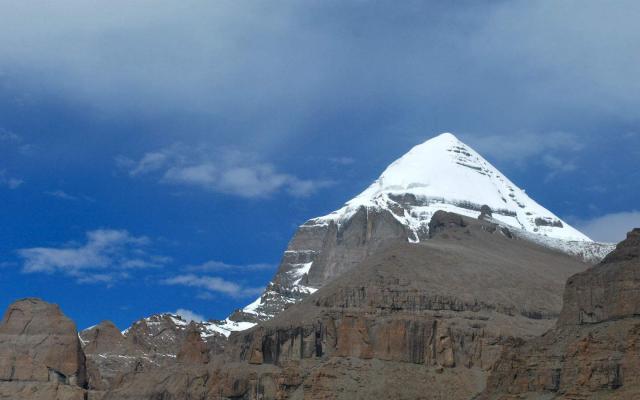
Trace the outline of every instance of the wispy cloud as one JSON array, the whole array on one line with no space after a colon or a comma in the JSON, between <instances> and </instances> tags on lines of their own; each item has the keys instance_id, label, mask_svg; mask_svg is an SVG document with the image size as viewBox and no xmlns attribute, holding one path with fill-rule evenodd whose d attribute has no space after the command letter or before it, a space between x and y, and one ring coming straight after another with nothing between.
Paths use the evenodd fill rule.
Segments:
<instances>
[{"instance_id":1,"label":"wispy cloud","mask_svg":"<svg viewBox=\"0 0 640 400\"><path fill-rule=\"evenodd\" d=\"M23 155L27 155L33 151L33 147L29 144L24 142L23 137L16 133L0 127L0 143L4 143L5 146L9 147L13 150L16 150Z\"/></svg>"},{"instance_id":2,"label":"wispy cloud","mask_svg":"<svg viewBox=\"0 0 640 400\"><path fill-rule=\"evenodd\" d=\"M231 150L208 151L202 148L176 145L159 150L147 153L137 160L119 156L116 161L118 165L126 170L131 177L139 177L145 175L152 175L161 183L193 187L248 198L265 197L283 191L297 197L304 197L332 184L330 180L316 180L302 179L292 174L279 171L274 165L260 160L253 155Z\"/></svg>"},{"instance_id":3,"label":"wispy cloud","mask_svg":"<svg viewBox=\"0 0 640 400\"><path fill-rule=\"evenodd\" d=\"M559 175L564 173L568 173L576 170L577 168L575 161L570 158L564 159L560 157L549 154L545 154L541 159L543 164L551 171L545 176L545 182L550 182Z\"/></svg>"},{"instance_id":4,"label":"wispy cloud","mask_svg":"<svg viewBox=\"0 0 640 400\"><path fill-rule=\"evenodd\" d=\"M250 271L273 270L275 267L275 265L266 263L257 263L253 264L237 265L225 263L220 261L211 260L201 264L195 265L186 266L184 270L191 271L207 272L228 271Z\"/></svg>"},{"instance_id":5,"label":"wispy cloud","mask_svg":"<svg viewBox=\"0 0 640 400\"><path fill-rule=\"evenodd\" d=\"M330 156L329 161L334 164L344 166L351 165L355 163L355 159L348 157L342 156L344 157L331 157Z\"/></svg>"},{"instance_id":6,"label":"wispy cloud","mask_svg":"<svg viewBox=\"0 0 640 400\"><path fill-rule=\"evenodd\" d=\"M18 254L23 260L22 269L23 273L61 273L75 278L78 283L112 283L118 280L128 278L133 271L137 269L162 267L169 262L170 258L149 253L147 249L151 243L150 239L144 236L135 237L125 230L100 229L87 232L85 244L71 243L64 246L56 247L38 247L19 249Z\"/></svg>"},{"instance_id":7,"label":"wispy cloud","mask_svg":"<svg viewBox=\"0 0 640 400\"><path fill-rule=\"evenodd\" d=\"M574 153L584 149L584 139L574 134L563 132L549 132L547 133L517 133L505 135L484 135L464 136L464 139L468 141L477 151L491 158L523 165L532 158L548 155L551 153L564 152Z\"/></svg>"},{"instance_id":8,"label":"wispy cloud","mask_svg":"<svg viewBox=\"0 0 640 400\"><path fill-rule=\"evenodd\" d=\"M594 240L604 242L618 242L624 239L629 231L634 228L640 227L640 211L634 211L610 213L595 218L583 220L575 220L574 225L588 236Z\"/></svg>"},{"instance_id":9,"label":"wispy cloud","mask_svg":"<svg viewBox=\"0 0 640 400\"><path fill-rule=\"evenodd\" d=\"M0 128L0 142L10 142L17 143L21 142L22 138L17 134L15 133L2 128Z\"/></svg>"},{"instance_id":10,"label":"wispy cloud","mask_svg":"<svg viewBox=\"0 0 640 400\"><path fill-rule=\"evenodd\" d=\"M179 316L186 321L191 322L191 321L200 322L205 321L205 317L204 316L193 311L187 309L179 308L179 309L172 313Z\"/></svg>"},{"instance_id":11,"label":"wispy cloud","mask_svg":"<svg viewBox=\"0 0 640 400\"><path fill-rule=\"evenodd\" d=\"M220 293L234 297L248 297L256 295L262 292L263 288L251 287L244 286L235 282L229 281L219 277L198 275L194 274L183 274L163 280L162 283L169 285L178 285L202 289L208 292L213 292Z\"/></svg>"},{"instance_id":12,"label":"wispy cloud","mask_svg":"<svg viewBox=\"0 0 640 400\"><path fill-rule=\"evenodd\" d=\"M69 200L73 201L78 200L78 197L69 194L62 190L57 190L53 191L48 191L44 193L50 196L65 200Z\"/></svg>"},{"instance_id":13,"label":"wispy cloud","mask_svg":"<svg viewBox=\"0 0 640 400\"><path fill-rule=\"evenodd\" d=\"M92 197L80 194L76 195L75 194L71 194L63 190L58 189L58 190L47 191L43 192L47 195L58 199L70 201L80 201L95 202L96 200Z\"/></svg>"},{"instance_id":14,"label":"wispy cloud","mask_svg":"<svg viewBox=\"0 0 640 400\"><path fill-rule=\"evenodd\" d=\"M533 133L523 132L504 135L477 135L465 136L464 139L481 154L488 158L512 164L518 167L525 168L530 167L532 163L537 163L548 170L544 181L549 182L560 175L574 171L578 168L576 157L585 147L585 138L571 133L563 132L555 132Z\"/></svg>"},{"instance_id":15,"label":"wispy cloud","mask_svg":"<svg viewBox=\"0 0 640 400\"><path fill-rule=\"evenodd\" d=\"M24 182L23 180L15 177L9 176L6 170L0 170L0 186L3 186L11 190L16 189L21 186Z\"/></svg>"}]
</instances>

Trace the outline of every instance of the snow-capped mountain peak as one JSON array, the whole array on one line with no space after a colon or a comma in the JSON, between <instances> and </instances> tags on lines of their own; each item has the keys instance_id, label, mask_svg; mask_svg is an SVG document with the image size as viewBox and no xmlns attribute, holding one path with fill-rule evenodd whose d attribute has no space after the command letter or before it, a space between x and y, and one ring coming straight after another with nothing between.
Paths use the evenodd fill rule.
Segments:
<instances>
[{"instance_id":1,"label":"snow-capped mountain peak","mask_svg":"<svg viewBox=\"0 0 640 400\"><path fill-rule=\"evenodd\" d=\"M418 242L430 239L429 224L434 214L441 210L476 218L480 216L505 227L516 237L550 247L590 262L597 262L612 249L613 245L594 242L536 202L479 154L451 133L443 133L418 145L389 165L373 183L341 208L327 215L311 219L301 225L289 244L276 275L259 298L243 309L235 312L220 326L228 332L236 329L232 324L244 323L241 329L272 317L288 306L312 294L326 283L358 264L368 256L392 241Z\"/></svg>"},{"instance_id":2,"label":"snow-capped mountain peak","mask_svg":"<svg viewBox=\"0 0 640 400\"><path fill-rule=\"evenodd\" d=\"M492 211L494 218L508 225L553 238L567 240L590 241L588 237L572 227L533 200L478 153L451 133L443 133L414 147L410 151L388 166L376 181L342 208L327 216L316 219L320 224L328 219L341 220L347 218L360 207L389 207L398 202L398 198L409 195L416 203L411 211L412 215L398 216L415 229L425 228L433 212L442 209L474 217L478 216L483 205L488 206ZM415 237L409 240L418 241L419 232L415 232Z\"/></svg>"}]
</instances>

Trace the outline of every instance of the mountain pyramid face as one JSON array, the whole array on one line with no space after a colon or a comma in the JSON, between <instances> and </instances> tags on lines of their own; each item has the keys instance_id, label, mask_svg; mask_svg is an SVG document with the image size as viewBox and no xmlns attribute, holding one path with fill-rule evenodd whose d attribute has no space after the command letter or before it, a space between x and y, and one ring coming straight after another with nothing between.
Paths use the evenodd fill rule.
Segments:
<instances>
[{"instance_id":1,"label":"mountain pyramid face","mask_svg":"<svg viewBox=\"0 0 640 400\"><path fill-rule=\"evenodd\" d=\"M327 216L315 219L316 224L346 220L362 206L385 208L393 211L396 205L404 206L404 213L394 213L403 224L409 227L408 241L414 242L425 238L427 233L425 229L433 213L438 210L454 212L476 218L485 204L491 209L494 218L511 226L557 239L567 240L590 241L588 237L568 225L548 210L538 204L475 151L449 133L444 133L415 147L390 165L375 182L341 209Z\"/></svg>"},{"instance_id":2,"label":"mountain pyramid face","mask_svg":"<svg viewBox=\"0 0 640 400\"><path fill-rule=\"evenodd\" d=\"M339 275L359 264L365 257L394 242L417 243L430 238L429 224L434 214L440 210L475 218L479 216L509 228L511 232L519 237L557 249L587 261L596 262L612 249L611 245L596 243L537 203L474 150L450 133L443 133L415 147L390 165L373 184L339 209L325 216L311 219L299 227L285 252L277 273L260 298L232 315L219 326L231 331L241 322L246 330L247 324L270 319L291 304L298 302Z\"/></svg>"}]
</instances>

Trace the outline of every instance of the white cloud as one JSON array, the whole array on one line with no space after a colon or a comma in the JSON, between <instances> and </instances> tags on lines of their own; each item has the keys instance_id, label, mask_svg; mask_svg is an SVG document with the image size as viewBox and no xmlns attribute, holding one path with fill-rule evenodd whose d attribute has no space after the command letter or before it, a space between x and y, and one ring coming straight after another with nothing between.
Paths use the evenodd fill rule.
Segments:
<instances>
[{"instance_id":1,"label":"white cloud","mask_svg":"<svg viewBox=\"0 0 640 400\"><path fill-rule=\"evenodd\" d=\"M549 132L547 133L517 133L506 135L465 136L465 140L475 149L480 153L495 159L522 164L535 157L551 156L551 153L555 154L559 152L570 153L578 152L584 148L584 138L581 138L576 135L564 132Z\"/></svg>"},{"instance_id":2,"label":"white cloud","mask_svg":"<svg viewBox=\"0 0 640 400\"><path fill-rule=\"evenodd\" d=\"M578 169L576 158L577 154L585 148L585 138L566 132L557 132L535 133L522 132L506 135L465 136L464 139L481 154L488 158L512 164L522 168L531 168L531 163L539 163L549 171L544 178L546 183L560 175L572 172Z\"/></svg>"},{"instance_id":3,"label":"white cloud","mask_svg":"<svg viewBox=\"0 0 640 400\"><path fill-rule=\"evenodd\" d=\"M21 141L22 139L20 136L15 133L2 128L0 128L0 142L12 142L16 143Z\"/></svg>"},{"instance_id":4,"label":"white cloud","mask_svg":"<svg viewBox=\"0 0 640 400\"><path fill-rule=\"evenodd\" d=\"M71 195L62 190L56 190L52 191L48 191L44 193L50 196L65 200L69 200L74 201L79 199L75 196Z\"/></svg>"},{"instance_id":5,"label":"white cloud","mask_svg":"<svg viewBox=\"0 0 640 400\"><path fill-rule=\"evenodd\" d=\"M254 198L265 197L279 192L284 191L295 197L303 197L308 196L320 189L331 185L332 181L324 180L309 180L301 179L291 174L278 171L272 164L260 161L253 155L230 150L212 151L205 149L180 145L175 145L157 151L146 153L137 161L120 156L116 161L121 168L125 168L132 177L154 174L158 175L158 180L162 183L194 187L220 193L229 194L247 198Z\"/></svg>"},{"instance_id":6,"label":"white cloud","mask_svg":"<svg viewBox=\"0 0 640 400\"><path fill-rule=\"evenodd\" d=\"M196 271L207 272L228 270L237 271L248 271L267 270L271 270L275 268L275 266L271 264L263 263L248 264L242 265L237 265L225 263L220 261L211 260L198 265L193 265L185 267L186 270L191 271Z\"/></svg>"},{"instance_id":7,"label":"white cloud","mask_svg":"<svg viewBox=\"0 0 640 400\"><path fill-rule=\"evenodd\" d=\"M162 167L168 160L168 155L161 152L153 152L146 154L137 162L135 166L129 173L133 176L148 173L156 170Z\"/></svg>"},{"instance_id":8,"label":"white cloud","mask_svg":"<svg viewBox=\"0 0 640 400\"><path fill-rule=\"evenodd\" d=\"M218 169L211 163L206 162L202 164L189 166L177 166L169 168L165 173L163 178L166 182L187 184L188 185L199 186L207 188L214 186L218 180Z\"/></svg>"},{"instance_id":9,"label":"white cloud","mask_svg":"<svg viewBox=\"0 0 640 400\"><path fill-rule=\"evenodd\" d=\"M219 277L209 276L203 276L192 274L185 274L166 279L162 283L169 285L178 285L197 288L212 292L222 293L234 297L249 297L261 293L264 288L253 288L245 287L237 283L229 281Z\"/></svg>"},{"instance_id":10,"label":"white cloud","mask_svg":"<svg viewBox=\"0 0 640 400\"><path fill-rule=\"evenodd\" d=\"M19 154L25 155L29 155L34 149L32 145L25 143L22 136L10 131L0 127L0 143L4 143L9 148L17 150Z\"/></svg>"},{"instance_id":11,"label":"white cloud","mask_svg":"<svg viewBox=\"0 0 640 400\"><path fill-rule=\"evenodd\" d=\"M604 242L618 242L624 239L627 233L633 228L640 227L640 211L630 211L628 212L623 212L606 214L589 220L576 221L575 226L584 233L594 240Z\"/></svg>"},{"instance_id":12,"label":"white cloud","mask_svg":"<svg viewBox=\"0 0 640 400\"><path fill-rule=\"evenodd\" d=\"M545 182L549 182L561 174L571 172L577 170L577 165L570 158L566 159L562 159L561 157L548 154L546 154L541 157L542 162L550 171L545 178Z\"/></svg>"},{"instance_id":13,"label":"white cloud","mask_svg":"<svg viewBox=\"0 0 640 400\"><path fill-rule=\"evenodd\" d=\"M4 186L12 190L16 189L24 183L23 179L19 179L14 177L8 176L6 170L0 170L0 186Z\"/></svg>"},{"instance_id":14,"label":"white cloud","mask_svg":"<svg viewBox=\"0 0 640 400\"><path fill-rule=\"evenodd\" d=\"M342 166L351 165L355 163L355 159L354 159L350 157L346 157L342 156L344 157L330 157L329 160L331 163Z\"/></svg>"},{"instance_id":15,"label":"white cloud","mask_svg":"<svg viewBox=\"0 0 640 400\"><path fill-rule=\"evenodd\" d=\"M189 322L193 321L198 322L202 322L206 320L204 316L187 309L180 308L173 313L171 313L179 316L186 321Z\"/></svg>"},{"instance_id":16,"label":"white cloud","mask_svg":"<svg viewBox=\"0 0 640 400\"><path fill-rule=\"evenodd\" d=\"M87 232L85 244L72 243L59 247L39 247L27 248L18 250L18 254L23 260L22 271L26 273L62 273L75 278L78 283L112 283L119 280L128 278L133 270L143 268L156 268L164 266L169 262L171 258L149 254L146 249L150 244L150 239L144 236L138 237L132 235L125 230L100 229Z\"/></svg>"}]
</instances>

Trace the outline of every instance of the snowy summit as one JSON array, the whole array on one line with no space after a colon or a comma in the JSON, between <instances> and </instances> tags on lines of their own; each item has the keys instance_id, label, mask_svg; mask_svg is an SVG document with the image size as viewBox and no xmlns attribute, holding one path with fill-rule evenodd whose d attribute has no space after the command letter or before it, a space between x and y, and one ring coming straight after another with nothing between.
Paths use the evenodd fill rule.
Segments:
<instances>
[{"instance_id":1,"label":"snowy summit","mask_svg":"<svg viewBox=\"0 0 640 400\"><path fill-rule=\"evenodd\" d=\"M426 229L432 215L438 210L442 210L454 212L476 218L480 213L480 208L484 205L490 206L494 219L508 225L533 233L557 239L576 241L591 241L588 237L572 227L532 199L479 154L451 133L443 133L414 147L410 151L387 167L378 179L359 195L347 202L344 207L326 216L315 219L316 223L322 224L329 220L340 221L347 220L360 206L391 208L399 197L408 195L413 196L417 204L410 212L398 217L404 224L410 226L414 231L414 236L408 240L419 241L420 231Z\"/></svg>"},{"instance_id":2,"label":"snowy summit","mask_svg":"<svg viewBox=\"0 0 640 400\"><path fill-rule=\"evenodd\" d=\"M477 218L484 213L483 218L507 228L513 235L560 251L588 262L597 262L613 248L611 244L596 243L536 202L474 150L450 133L443 133L415 147L387 167L371 185L341 208L327 215L311 219L300 226L285 252L277 274L259 298L230 318L227 322L255 322L272 318L290 304L295 303L312 294L327 282L360 262L375 251L378 244L391 239L417 243L429 239L429 224L434 214L440 210ZM388 228L385 233L377 228L384 225ZM224 329L235 330L225 325Z\"/></svg>"}]
</instances>

